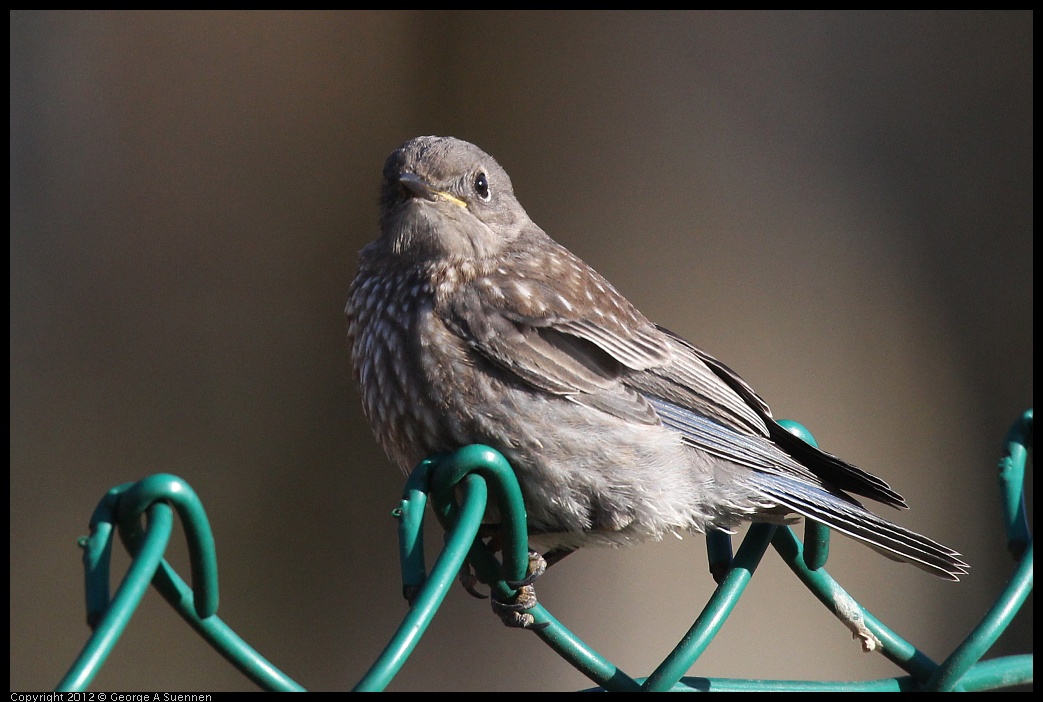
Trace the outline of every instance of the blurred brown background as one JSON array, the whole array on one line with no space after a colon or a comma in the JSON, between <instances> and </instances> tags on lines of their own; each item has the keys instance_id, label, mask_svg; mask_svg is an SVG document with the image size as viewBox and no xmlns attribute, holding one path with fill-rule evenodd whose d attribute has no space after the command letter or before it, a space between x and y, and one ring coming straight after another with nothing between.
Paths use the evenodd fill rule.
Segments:
<instances>
[{"instance_id":1,"label":"blurred brown background","mask_svg":"<svg viewBox=\"0 0 1043 702\"><path fill-rule=\"evenodd\" d=\"M1032 403L1032 13L593 14L13 12L11 23L11 688L43 690L57 683L86 640L78 537L107 488L161 470L187 478L205 502L217 536L221 570L221 616L264 654L311 690L349 689L371 664L403 616L393 509L404 480L384 459L364 423L350 373L342 311L359 249L376 234L378 178L385 156L417 134L451 134L472 141L499 158L533 220L607 276L651 318L681 333L741 372L781 416L805 422L824 447L888 479L914 507L895 519L960 550L974 567L962 584L948 584L836 538L828 569L871 611L938 660L952 650L985 611L1010 571L1000 525L994 466L1006 428ZM540 580L540 598L564 623L632 675L648 675L689 626L712 590L700 537L681 542L577 553ZM738 609L692 675L856 679L899 674L882 656L867 655L769 552ZM528 633L505 630L480 601L456 589L391 689L575 689L590 684ZM99 691L253 689L151 593L91 689ZM1029 609L990 654L1032 651ZM179 533L174 563L188 572Z\"/></svg>"}]
</instances>

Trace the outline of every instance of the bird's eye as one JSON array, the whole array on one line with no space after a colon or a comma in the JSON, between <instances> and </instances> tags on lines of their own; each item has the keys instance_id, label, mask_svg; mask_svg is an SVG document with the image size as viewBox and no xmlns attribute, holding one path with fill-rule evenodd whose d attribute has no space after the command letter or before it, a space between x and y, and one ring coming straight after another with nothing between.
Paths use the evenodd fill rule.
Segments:
<instances>
[{"instance_id":1,"label":"bird's eye","mask_svg":"<svg viewBox=\"0 0 1043 702\"><path fill-rule=\"evenodd\" d=\"M476 176L474 182L474 187L475 191L482 200L488 201L490 198L490 190L488 180L486 174L483 172L479 172Z\"/></svg>"}]
</instances>

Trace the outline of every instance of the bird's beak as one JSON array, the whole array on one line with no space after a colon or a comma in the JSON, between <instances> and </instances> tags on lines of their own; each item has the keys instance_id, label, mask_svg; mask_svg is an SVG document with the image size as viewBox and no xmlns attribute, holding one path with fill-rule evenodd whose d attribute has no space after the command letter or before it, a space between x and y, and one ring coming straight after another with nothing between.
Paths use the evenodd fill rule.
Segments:
<instances>
[{"instance_id":1,"label":"bird's beak","mask_svg":"<svg viewBox=\"0 0 1043 702\"><path fill-rule=\"evenodd\" d=\"M399 177L399 183L409 190L413 195L430 201L443 200L450 202L462 208L467 209L467 203L446 192L436 190L429 185L425 180L414 174L408 173L402 173Z\"/></svg>"}]
</instances>

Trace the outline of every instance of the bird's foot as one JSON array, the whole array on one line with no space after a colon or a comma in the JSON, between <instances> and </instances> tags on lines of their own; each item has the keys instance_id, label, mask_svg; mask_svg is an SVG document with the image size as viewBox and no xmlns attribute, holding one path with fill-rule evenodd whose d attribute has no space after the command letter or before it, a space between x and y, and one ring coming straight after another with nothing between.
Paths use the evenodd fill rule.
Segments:
<instances>
[{"instance_id":1,"label":"bird's foot","mask_svg":"<svg viewBox=\"0 0 1043 702\"><path fill-rule=\"evenodd\" d=\"M507 600L499 600L494 596L491 601L492 609L506 626L513 628L522 628L536 631L541 630L549 626L548 622L536 623L534 616L527 611L537 605L537 597L532 583L546 571L547 563L539 553L530 549L526 577L518 581L506 581L507 585L516 591L514 595Z\"/></svg>"}]
</instances>

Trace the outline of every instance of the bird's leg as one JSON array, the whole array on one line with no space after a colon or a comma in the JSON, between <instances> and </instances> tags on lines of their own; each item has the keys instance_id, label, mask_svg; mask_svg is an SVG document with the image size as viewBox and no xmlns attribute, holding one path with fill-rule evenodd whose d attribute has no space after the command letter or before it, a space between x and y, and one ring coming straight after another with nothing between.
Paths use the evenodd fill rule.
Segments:
<instances>
[{"instance_id":1,"label":"bird's leg","mask_svg":"<svg viewBox=\"0 0 1043 702\"><path fill-rule=\"evenodd\" d=\"M562 560L567 556L575 552L575 548L558 547L548 551L543 557L546 562L546 567L548 568L553 565Z\"/></svg>"}]
</instances>

